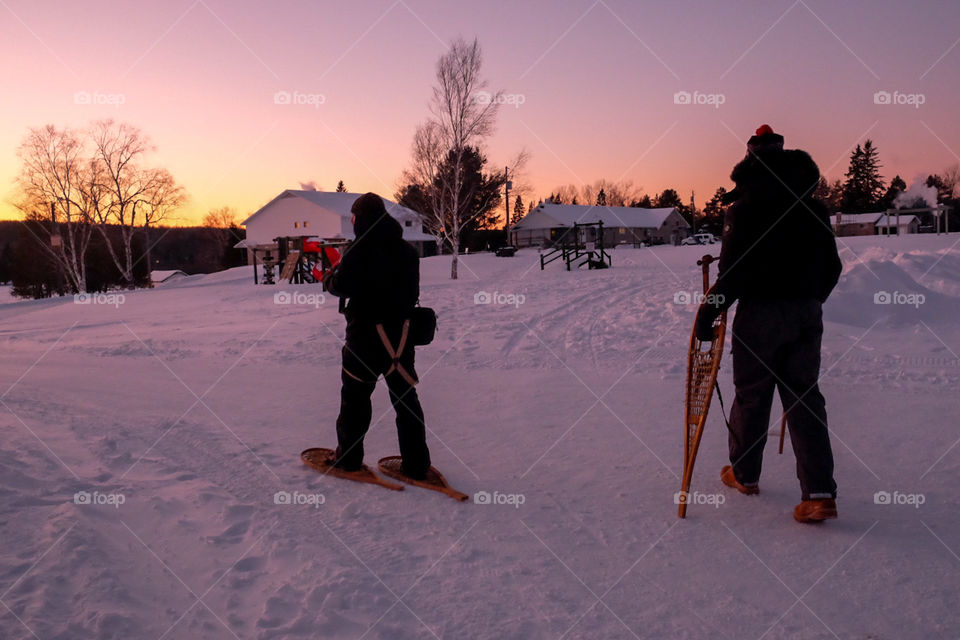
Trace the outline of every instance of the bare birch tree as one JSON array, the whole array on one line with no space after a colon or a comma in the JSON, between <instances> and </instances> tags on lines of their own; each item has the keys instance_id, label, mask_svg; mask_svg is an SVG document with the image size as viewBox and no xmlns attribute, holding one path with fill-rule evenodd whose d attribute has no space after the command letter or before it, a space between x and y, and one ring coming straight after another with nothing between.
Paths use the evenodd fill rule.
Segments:
<instances>
[{"instance_id":1,"label":"bare birch tree","mask_svg":"<svg viewBox=\"0 0 960 640\"><path fill-rule=\"evenodd\" d=\"M22 211L28 220L49 221L51 225L51 239L41 238L38 244L53 257L73 292L84 293L87 287L87 273L86 258L95 224L94 212L99 195L99 179L92 167L79 134L72 129L58 129L50 125L41 128L31 129L17 151L22 166L16 182L19 194L15 206Z\"/></svg>"},{"instance_id":2,"label":"bare birch tree","mask_svg":"<svg viewBox=\"0 0 960 640\"><path fill-rule=\"evenodd\" d=\"M403 175L407 182L419 185L423 192L426 211L422 212L426 228L437 238L438 244L448 247L452 251L451 279L458 278L458 258L462 231L467 223L482 213L473 209L474 195L464 188L464 168L465 150L471 146L478 146L493 133L501 93L486 92L487 83L481 76L482 57L479 44L476 39L470 43L458 38L438 61L436 69L436 80L430 105L431 117L417 128L412 147L412 165Z\"/></svg>"},{"instance_id":3,"label":"bare birch tree","mask_svg":"<svg viewBox=\"0 0 960 640\"><path fill-rule=\"evenodd\" d=\"M89 133L94 155L91 163L101 183L101 197L96 202L95 216L98 228L103 236L110 254L126 285L132 288L135 284L134 271L133 237L141 227L145 230L165 219L170 212L182 204L184 199L184 192L166 169L144 166L145 156L154 150L148 139L141 130L131 125L106 120L94 123ZM108 235L110 227L118 228L121 241L119 249L114 247Z\"/></svg>"}]
</instances>

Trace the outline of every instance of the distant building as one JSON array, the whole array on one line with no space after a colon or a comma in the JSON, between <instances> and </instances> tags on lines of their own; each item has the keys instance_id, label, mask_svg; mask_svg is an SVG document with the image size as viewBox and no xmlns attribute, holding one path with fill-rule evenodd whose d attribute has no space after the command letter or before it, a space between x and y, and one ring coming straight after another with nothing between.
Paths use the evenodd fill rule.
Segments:
<instances>
[{"instance_id":1,"label":"distant building","mask_svg":"<svg viewBox=\"0 0 960 640\"><path fill-rule=\"evenodd\" d=\"M565 236L572 241L567 234L576 224L603 222L604 227L604 244L609 247L624 243L675 244L690 235L690 226L675 208L665 208L649 209L633 207L619 207L571 205L543 203L510 228L511 243L516 247L551 246ZM583 229L587 236L576 239L581 242L595 240L595 229Z\"/></svg>"},{"instance_id":2,"label":"distant building","mask_svg":"<svg viewBox=\"0 0 960 640\"><path fill-rule=\"evenodd\" d=\"M186 273L179 270L154 270L150 273L152 285L155 286L171 282L187 277Z\"/></svg>"},{"instance_id":3,"label":"distant building","mask_svg":"<svg viewBox=\"0 0 960 640\"><path fill-rule=\"evenodd\" d=\"M896 215L883 212L851 214L838 213L832 216L832 224L835 234L840 237L871 235L891 235L914 234L919 232L920 222L918 216L911 214Z\"/></svg>"},{"instance_id":4,"label":"distant building","mask_svg":"<svg viewBox=\"0 0 960 640\"><path fill-rule=\"evenodd\" d=\"M309 190L285 190L253 214L242 223L246 230L246 238L235 246L251 250L275 247L275 239L279 237L308 237L331 241L354 240L351 208L355 200L362 194L343 192L328 192ZM384 203L389 214L401 223L404 239L416 247L422 256L436 254L436 242L434 237L424 232L421 217L414 211L384 198Z\"/></svg>"}]
</instances>

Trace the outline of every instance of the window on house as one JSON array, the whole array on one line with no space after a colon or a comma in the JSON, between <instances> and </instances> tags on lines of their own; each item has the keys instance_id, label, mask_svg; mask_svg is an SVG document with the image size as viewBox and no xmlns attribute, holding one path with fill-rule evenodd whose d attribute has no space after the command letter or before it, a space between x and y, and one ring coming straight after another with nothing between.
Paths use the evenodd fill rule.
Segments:
<instances>
[{"instance_id":1,"label":"window on house","mask_svg":"<svg viewBox=\"0 0 960 640\"><path fill-rule=\"evenodd\" d=\"M299 228L299 222L294 222L294 226L295 228Z\"/></svg>"},{"instance_id":2,"label":"window on house","mask_svg":"<svg viewBox=\"0 0 960 640\"><path fill-rule=\"evenodd\" d=\"M308 227L309 223L309 221L303 221L303 227L306 228Z\"/></svg>"},{"instance_id":3,"label":"window on house","mask_svg":"<svg viewBox=\"0 0 960 640\"><path fill-rule=\"evenodd\" d=\"M412 227L413 225L412 221L408 220L406 221L405 222L405 226L408 227Z\"/></svg>"}]
</instances>

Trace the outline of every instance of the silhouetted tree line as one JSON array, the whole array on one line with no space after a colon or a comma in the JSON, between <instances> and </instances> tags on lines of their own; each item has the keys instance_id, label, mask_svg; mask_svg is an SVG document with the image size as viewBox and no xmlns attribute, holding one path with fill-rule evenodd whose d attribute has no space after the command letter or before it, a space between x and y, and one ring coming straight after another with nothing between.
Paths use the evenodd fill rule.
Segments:
<instances>
[{"instance_id":1,"label":"silhouetted tree line","mask_svg":"<svg viewBox=\"0 0 960 640\"><path fill-rule=\"evenodd\" d=\"M188 274L209 273L246 264L245 250L233 248L236 243L245 238L245 230L233 225L227 228L193 227L151 228L148 234L136 234L132 240L134 286L150 287L150 270L181 270ZM78 293L63 272L61 265L44 247L50 244L52 223L39 221L2 221L0 225L0 284L12 284L14 295L26 298L40 298ZM114 250L123 243L122 231L117 226L107 226L105 234L92 234L85 260L87 275L85 292L102 292L126 285L125 279L115 262L106 243L108 238L114 244Z\"/></svg>"}]
</instances>

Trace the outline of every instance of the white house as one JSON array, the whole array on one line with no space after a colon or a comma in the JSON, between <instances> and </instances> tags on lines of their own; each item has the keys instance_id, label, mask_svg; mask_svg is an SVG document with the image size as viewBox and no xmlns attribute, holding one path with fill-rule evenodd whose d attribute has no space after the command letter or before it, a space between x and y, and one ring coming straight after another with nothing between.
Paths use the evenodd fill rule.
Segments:
<instances>
[{"instance_id":1,"label":"white house","mask_svg":"<svg viewBox=\"0 0 960 640\"><path fill-rule=\"evenodd\" d=\"M529 213L510 229L511 242L516 247L539 246L549 246L567 235L576 223L582 224L602 222L604 227L604 245L611 246L624 243L676 243L690 234L690 226L675 208L663 208L649 209L634 207L613 207L543 203ZM583 229L585 236L576 241L595 241L595 229Z\"/></svg>"},{"instance_id":2,"label":"white house","mask_svg":"<svg viewBox=\"0 0 960 640\"><path fill-rule=\"evenodd\" d=\"M344 192L329 192L293 189L284 191L254 213L242 223L246 230L246 238L235 246L250 249L274 246L277 237L313 237L331 241L354 240L351 208L355 200L363 194ZM403 237L420 251L421 255L435 253L435 238L424 232L421 217L414 211L384 198L384 203L389 214L400 222L403 229Z\"/></svg>"}]
</instances>

